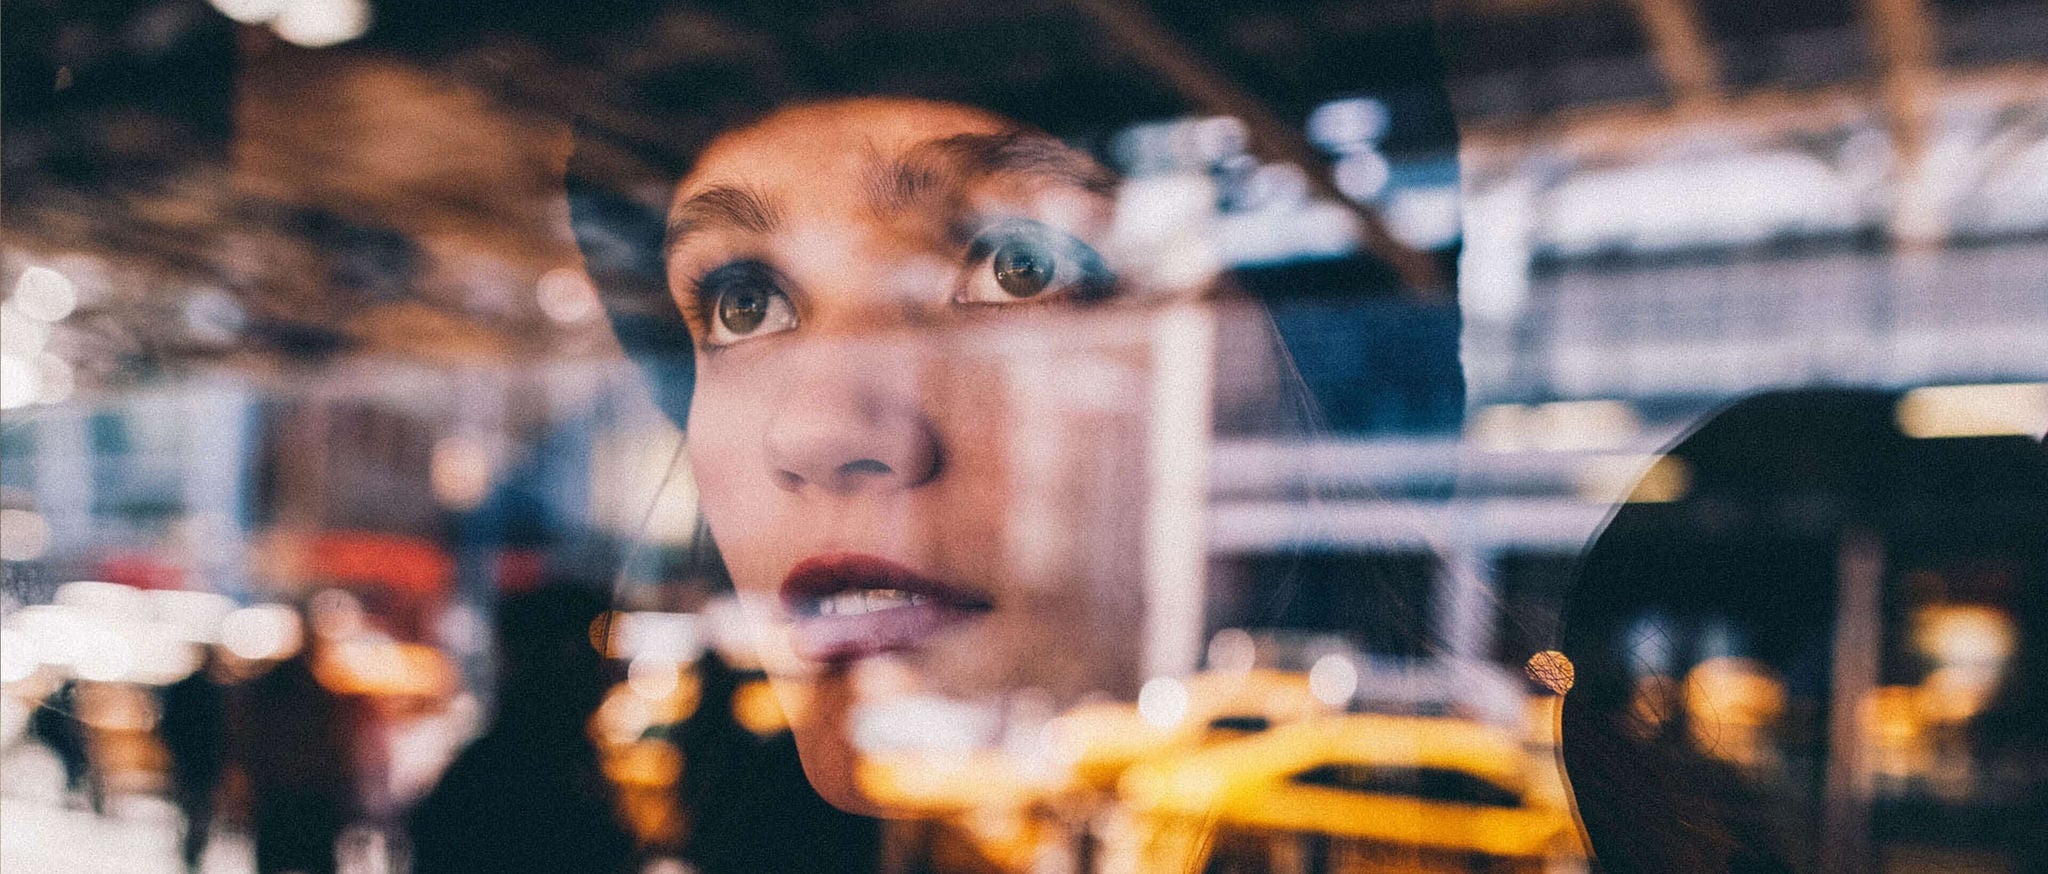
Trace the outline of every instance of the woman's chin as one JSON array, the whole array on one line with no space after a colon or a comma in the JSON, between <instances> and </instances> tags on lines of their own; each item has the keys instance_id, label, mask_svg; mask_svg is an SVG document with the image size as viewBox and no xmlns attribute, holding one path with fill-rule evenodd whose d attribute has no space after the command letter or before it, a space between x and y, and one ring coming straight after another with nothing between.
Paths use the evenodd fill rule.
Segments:
<instances>
[{"instance_id":1,"label":"woman's chin","mask_svg":"<svg viewBox=\"0 0 2048 874\"><path fill-rule=\"evenodd\" d=\"M805 774L816 792L835 807L860 815L895 818L917 815L887 800L895 793L863 781L880 779L887 783L894 779L878 767L897 758L891 754L930 752L935 741L947 750L995 745L1000 734L1002 706L1011 696L995 689L979 689L965 698L933 690L935 684L907 660L909 654L892 654L826 670L803 686L803 718L794 723L793 730Z\"/></svg>"},{"instance_id":2,"label":"woman's chin","mask_svg":"<svg viewBox=\"0 0 2048 874\"><path fill-rule=\"evenodd\" d=\"M799 731L796 736L804 772L813 789L827 802L840 810L857 815L885 818L890 816L890 811L861 791L856 776L858 757L843 735L831 736L831 732Z\"/></svg>"},{"instance_id":3,"label":"woman's chin","mask_svg":"<svg viewBox=\"0 0 2048 874\"><path fill-rule=\"evenodd\" d=\"M850 685L843 676L813 676L808 682L781 681L776 684L786 706L792 705L792 730L805 776L813 788L824 800L847 812L872 816L877 814L870 803L859 793L854 777L858 758L845 727L855 702Z\"/></svg>"}]
</instances>

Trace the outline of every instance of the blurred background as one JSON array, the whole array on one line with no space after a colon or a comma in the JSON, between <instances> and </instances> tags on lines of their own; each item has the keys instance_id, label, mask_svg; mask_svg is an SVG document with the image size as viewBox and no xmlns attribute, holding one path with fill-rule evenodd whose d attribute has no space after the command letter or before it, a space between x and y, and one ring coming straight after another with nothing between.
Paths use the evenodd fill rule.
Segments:
<instances>
[{"instance_id":1,"label":"blurred background","mask_svg":"<svg viewBox=\"0 0 2048 874\"><path fill-rule=\"evenodd\" d=\"M1579 664L1588 709L1627 716L1634 739L1702 760L1782 817L1793 871L2038 871L2048 758L2031 720L2045 705L2048 297L2048 4L2026 0L1474 0L1362 2L599 3L576 9L409 0L5 0L0 195L0 559L4 559L0 868L38 871L254 871L263 822L301 823L344 871L405 870L407 815L500 706L505 605L550 589L605 592L592 648L615 662L590 731L634 862L655 870L802 870L763 822L825 835L811 852L862 851L890 870L1153 870L1193 817L1173 778L1184 765L1247 780L1188 858L1217 871L1586 870L1556 774L1551 689L1524 677L1531 654L1560 648ZM1202 673L1157 678L1129 711L1074 714L1087 753L1067 784L1023 786L980 817L951 784L903 788L930 820L884 827L835 815L804 794L787 730L731 617L730 582L701 540L678 431L614 337L570 229L561 180L575 143L578 170L629 201L658 206L692 151L733 120L798 98L909 93L986 105L1090 150L1126 176L1121 201L1201 228L1202 253L1268 309L1324 421L1313 437L1274 435L1255 410L1217 410L1194 596ZM1414 738L1391 758L1367 755L1371 738ZM329 750L315 766L265 746Z\"/></svg>"}]
</instances>

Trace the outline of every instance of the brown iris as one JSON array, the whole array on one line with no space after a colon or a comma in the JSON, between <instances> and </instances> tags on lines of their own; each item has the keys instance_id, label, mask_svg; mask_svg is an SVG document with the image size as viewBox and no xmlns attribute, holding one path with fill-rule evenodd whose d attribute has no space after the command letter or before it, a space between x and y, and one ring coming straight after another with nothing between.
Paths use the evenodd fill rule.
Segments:
<instances>
[{"instance_id":1,"label":"brown iris","mask_svg":"<svg viewBox=\"0 0 2048 874\"><path fill-rule=\"evenodd\" d=\"M717 315L724 327L737 335L748 335L762 324L769 312L771 291L758 287L744 287L728 291L720 297L717 304Z\"/></svg>"},{"instance_id":2,"label":"brown iris","mask_svg":"<svg viewBox=\"0 0 2048 874\"><path fill-rule=\"evenodd\" d=\"M996 282L1005 292L1020 298L1034 297L1051 286L1056 270L1056 263L1051 253L1042 247L1026 242L1010 242L995 252L992 265Z\"/></svg>"}]
</instances>

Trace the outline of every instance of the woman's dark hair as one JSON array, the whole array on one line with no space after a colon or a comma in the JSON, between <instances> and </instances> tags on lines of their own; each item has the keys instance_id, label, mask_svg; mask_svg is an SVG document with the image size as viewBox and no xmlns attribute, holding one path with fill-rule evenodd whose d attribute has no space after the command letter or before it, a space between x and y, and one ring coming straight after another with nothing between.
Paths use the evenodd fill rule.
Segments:
<instances>
[{"instance_id":1,"label":"woman's dark hair","mask_svg":"<svg viewBox=\"0 0 2048 874\"><path fill-rule=\"evenodd\" d=\"M1584 557L1568 599L1560 648L1576 663L1578 682L1564 702L1561 747L1578 808L1602 871L1613 872L1770 872L1809 870L1830 854L1853 854L1869 834L1829 832L1829 799L1825 772L1845 751L1828 749L1828 710L1841 702L1835 684L1837 610L1847 599L1844 566L1861 543L1883 555L1876 610L1905 615L1916 605L1889 583L1915 570L1989 561L2012 569L2022 629L2040 628L2038 589L2048 564L2048 455L2026 438L1910 439L1895 422L1896 392L1808 390L1767 393L1731 405L1675 445L1667 455L1690 474L1690 492L1678 502L1624 504ZM1751 659L1777 677L1791 701L1771 743L1787 752L1776 768L1741 768L1707 755L1696 743L1679 690L1690 666L1721 654ZM2040 709L2039 678L2025 663L2030 638L1983 726ZM1882 655L1871 684L1910 682L1914 667Z\"/></svg>"},{"instance_id":2,"label":"woman's dark hair","mask_svg":"<svg viewBox=\"0 0 2048 874\"><path fill-rule=\"evenodd\" d=\"M665 218L660 207L637 199L602 181L592 165L589 133L580 123L565 179L574 236L607 317L623 350L643 371L659 409L680 428L685 426L695 377L692 341L682 314L667 289L664 260Z\"/></svg>"}]
</instances>

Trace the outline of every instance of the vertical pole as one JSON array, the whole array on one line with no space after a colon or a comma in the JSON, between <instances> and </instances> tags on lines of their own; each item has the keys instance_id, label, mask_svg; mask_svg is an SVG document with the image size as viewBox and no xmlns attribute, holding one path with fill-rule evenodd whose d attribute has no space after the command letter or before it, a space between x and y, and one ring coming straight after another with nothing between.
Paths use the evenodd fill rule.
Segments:
<instances>
[{"instance_id":1,"label":"vertical pole","mask_svg":"<svg viewBox=\"0 0 2048 874\"><path fill-rule=\"evenodd\" d=\"M1870 869L1869 827L1872 781L1866 748L1869 735L1865 707L1878 680L1882 589L1885 570L1882 540L1871 530L1852 527L1842 535L1837 558L1837 592L1828 728L1828 750L1820 841L1820 871L1824 874L1854 874Z\"/></svg>"},{"instance_id":2,"label":"vertical pole","mask_svg":"<svg viewBox=\"0 0 2048 874\"><path fill-rule=\"evenodd\" d=\"M1198 666L1204 620L1210 442L1213 411L1211 401L1215 322L1213 311L1203 306L1178 307L1163 313L1153 325L1151 340L1152 389L1148 446L1149 500L1145 554L1145 673L1146 677L1186 674Z\"/></svg>"}]
</instances>

